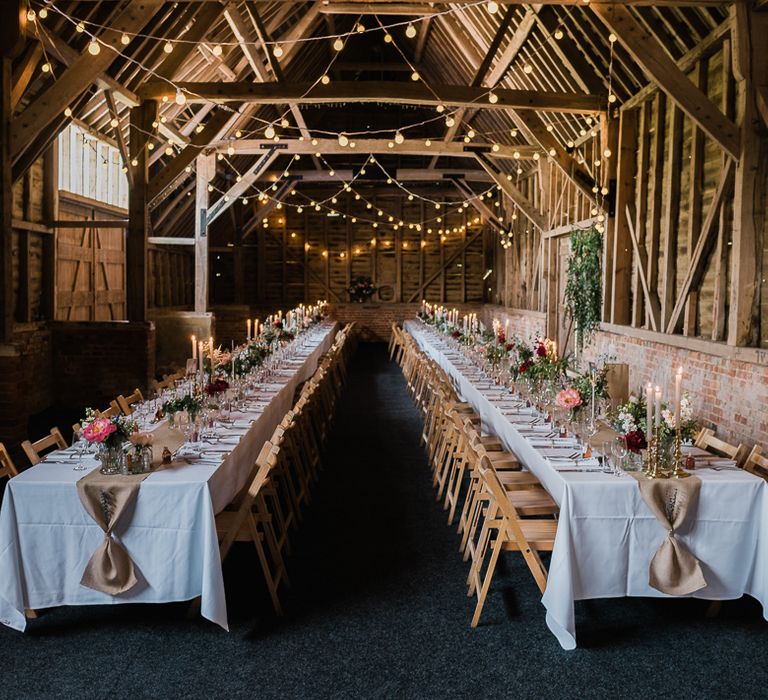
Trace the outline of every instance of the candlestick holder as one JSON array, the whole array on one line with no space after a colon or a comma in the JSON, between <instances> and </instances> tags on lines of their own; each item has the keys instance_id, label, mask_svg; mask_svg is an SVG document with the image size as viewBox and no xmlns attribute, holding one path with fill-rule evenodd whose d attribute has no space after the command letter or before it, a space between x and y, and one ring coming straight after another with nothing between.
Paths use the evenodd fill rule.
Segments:
<instances>
[{"instance_id":1,"label":"candlestick holder","mask_svg":"<svg viewBox=\"0 0 768 700\"><path fill-rule=\"evenodd\" d=\"M646 454L646 467L643 473L650 479L661 479L668 478L668 475L663 471L661 463L659 426L654 426Z\"/></svg>"},{"instance_id":2,"label":"candlestick holder","mask_svg":"<svg viewBox=\"0 0 768 700\"><path fill-rule=\"evenodd\" d=\"M680 426L678 426L675 431L674 446L672 467L669 474L669 478L677 478L677 479L690 477L692 475L681 467L682 455L681 443L682 443Z\"/></svg>"}]
</instances>

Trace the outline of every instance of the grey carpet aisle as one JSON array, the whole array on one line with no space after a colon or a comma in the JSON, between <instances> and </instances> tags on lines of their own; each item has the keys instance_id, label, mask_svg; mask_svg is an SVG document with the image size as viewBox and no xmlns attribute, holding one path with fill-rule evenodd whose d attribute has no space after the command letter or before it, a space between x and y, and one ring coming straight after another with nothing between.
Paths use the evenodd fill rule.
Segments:
<instances>
[{"instance_id":1,"label":"grey carpet aisle","mask_svg":"<svg viewBox=\"0 0 768 700\"><path fill-rule=\"evenodd\" d=\"M239 545L225 567L231 633L202 620L186 620L184 605L97 607L49 610L22 635L0 626L2 657L1 698L251 697L256 698L396 698L490 697L539 698L766 697L768 674L765 655L768 628L754 599L725 603L719 619L704 619L705 603L690 600L670 601L635 599L578 603L579 650L563 652L546 627L537 589L520 557L509 554L493 587L480 629L469 629L473 606L464 589L467 567L457 552L458 540L434 498L427 463L418 445L419 415L410 402L398 367L387 363L383 346L360 346L325 460L326 466L288 564L294 587L283 596L286 617L273 618L249 545Z\"/></svg>"}]
</instances>

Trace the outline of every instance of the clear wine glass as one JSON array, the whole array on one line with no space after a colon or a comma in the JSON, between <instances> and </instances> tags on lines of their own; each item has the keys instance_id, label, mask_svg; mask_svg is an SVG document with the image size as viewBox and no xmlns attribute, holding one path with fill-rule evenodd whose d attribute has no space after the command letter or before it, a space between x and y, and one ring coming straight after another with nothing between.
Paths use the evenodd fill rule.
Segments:
<instances>
[{"instance_id":1,"label":"clear wine glass","mask_svg":"<svg viewBox=\"0 0 768 700\"><path fill-rule=\"evenodd\" d=\"M77 443L77 464L73 466L73 470L80 471L87 469L87 465L83 464L83 457L84 453L88 448L88 443L83 434L82 429L74 431L72 440L73 446Z\"/></svg>"},{"instance_id":2,"label":"clear wine glass","mask_svg":"<svg viewBox=\"0 0 768 700\"><path fill-rule=\"evenodd\" d=\"M625 440L623 436L618 436L613 441L611 447L611 451L614 458L614 473L619 476L622 472L622 468L623 462L626 457L628 452Z\"/></svg>"}]
</instances>

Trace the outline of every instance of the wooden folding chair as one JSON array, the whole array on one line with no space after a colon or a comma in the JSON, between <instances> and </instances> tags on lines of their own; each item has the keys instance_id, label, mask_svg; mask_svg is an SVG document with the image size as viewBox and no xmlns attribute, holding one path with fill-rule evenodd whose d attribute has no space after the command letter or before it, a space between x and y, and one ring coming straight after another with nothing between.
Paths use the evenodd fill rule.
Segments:
<instances>
[{"instance_id":1,"label":"wooden folding chair","mask_svg":"<svg viewBox=\"0 0 768 700\"><path fill-rule=\"evenodd\" d=\"M721 456L730 458L735 460L739 466L743 465L745 448L742 442L735 446L715 437L713 429L703 428L696 436L694 444L695 446Z\"/></svg>"},{"instance_id":2,"label":"wooden folding chair","mask_svg":"<svg viewBox=\"0 0 768 700\"><path fill-rule=\"evenodd\" d=\"M116 400L112 400L110 403L108 408L101 411L96 411L96 416L100 418L109 418L121 415L121 410Z\"/></svg>"},{"instance_id":3,"label":"wooden folding chair","mask_svg":"<svg viewBox=\"0 0 768 700\"><path fill-rule=\"evenodd\" d=\"M133 393L132 393L126 397L122 394L117 397L116 401L122 413L127 416L132 414L133 410L132 406L137 403L142 402L144 399L143 395L139 388L136 388Z\"/></svg>"},{"instance_id":4,"label":"wooden folding chair","mask_svg":"<svg viewBox=\"0 0 768 700\"><path fill-rule=\"evenodd\" d=\"M59 429L54 426L49 434L33 443L28 440L22 441L22 447L32 466L38 464L41 460L43 453L60 449L64 449L68 446Z\"/></svg>"},{"instance_id":5,"label":"wooden folding chair","mask_svg":"<svg viewBox=\"0 0 768 700\"><path fill-rule=\"evenodd\" d=\"M747 459L744 465L744 470L768 480L768 457L762 455L761 447L754 446Z\"/></svg>"},{"instance_id":6,"label":"wooden folding chair","mask_svg":"<svg viewBox=\"0 0 768 700\"><path fill-rule=\"evenodd\" d=\"M0 479L6 477L11 478L17 475L18 471L7 449L2 442L0 444Z\"/></svg>"},{"instance_id":7,"label":"wooden folding chair","mask_svg":"<svg viewBox=\"0 0 768 700\"><path fill-rule=\"evenodd\" d=\"M260 497L263 491L267 487L276 457L276 448L267 441L257 459L255 471L245 493L233 502L235 509L223 511L216 516L216 524L220 547L220 554L223 562L235 541L251 541L254 545L276 615L283 615L278 590L281 582L287 582L287 576L281 552L273 535L269 536L271 521L271 516ZM267 549L263 546L266 540Z\"/></svg>"},{"instance_id":8,"label":"wooden folding chair","mask_svg":"<svg viewBox=\"0 0 768 700\"><path fill-rule=\"evenodd\" d=\"M492 545L490 560L487 565L485 575L481 575L482 561L473 570L469 594L477 592L478 600L471 624L473 628L478 624L501 551L517 551L521 553L542 594L546 588L547 571L538 553L553 550L558 523L552 519L521 519L516 508L512 503L488 460L484 456L479 467L480 476L488 491L490 499L486 521L489 533L496 534Z\"/></svg>"}]
</instances>

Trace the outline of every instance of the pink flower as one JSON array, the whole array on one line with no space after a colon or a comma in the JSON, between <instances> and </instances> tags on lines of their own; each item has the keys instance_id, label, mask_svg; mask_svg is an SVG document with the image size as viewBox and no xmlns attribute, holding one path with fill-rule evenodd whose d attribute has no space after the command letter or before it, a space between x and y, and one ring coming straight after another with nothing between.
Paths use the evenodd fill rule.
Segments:
<instances>
[{"instance_id":1,"label":"pink flower","mask_svg":"<svg viewBox=\"0 0 768 700\"><path fill-rule=\"evenodd\" d=\"M571 409L580 405L582 401L578 391L573 388L568 388L558 393L556 397L556 403L558 407L566 409Z\"/></svg>"},{"instance_id":2,"label":"pink flower","mask_svg":"<svg viewBox=\"0 0 768 700\"><path fill-rule=\"evenodd\" d=\"M109 419L103 418L96 418L83 430L83 435L88 442L101 443L110 435L115 432L117 428Z\"/></svg>"},{"instance_id":3,"label":"pink flower","mask_svg":"<svg viewBox=\"0 0 768 700\"><path fill-rule=\"evenodd\" d=\"M151 433L141 433L137 432L132 434L129 438L130 442L138 447L144 447L152 444L153 440L153 437Z\"/></svg>"}]
</instances>

